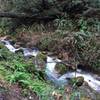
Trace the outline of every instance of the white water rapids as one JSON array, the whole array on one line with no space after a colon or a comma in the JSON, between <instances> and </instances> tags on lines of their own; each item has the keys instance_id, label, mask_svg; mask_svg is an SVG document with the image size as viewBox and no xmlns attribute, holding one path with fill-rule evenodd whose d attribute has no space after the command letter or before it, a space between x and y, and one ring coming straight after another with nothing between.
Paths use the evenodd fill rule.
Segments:
<instances>
[{"instance_id":1,"label":"white water rapids","mask_svg":"<svg viewBox=\"0 0 100 100\"><path fill-rule=\"evenodd\" d=\"M55 64L56 66L57 62L61 62L61 60L57 59L55 60L51 57L47 56L46 70L45 71L49 79L54 82L54 83L58 85L62 85L67 84L69 80L67 79L72 78L74 78L76 75L76 77L80 76L84 77L84 79L88 84L91 88L98 92L100 92L100 80L98 80L93 76L96 76L92 73L93 74L82 71L77 70L76 72L68 72L65 74L59 77L58 76L58 75L55 70ZM25 57L31 56L35 56L36 57L39 52L40 51L36 48L31 49L29 48L24 48L22 47L17 49L13 47L15 46L11 45L11 43L9 41L5 40L0 40L0 42L4 44L6 48L7 46L8 50L14 53L19 50L21 50L19 49L23 50L23 53Z\"/></svg>"}]
</instances>

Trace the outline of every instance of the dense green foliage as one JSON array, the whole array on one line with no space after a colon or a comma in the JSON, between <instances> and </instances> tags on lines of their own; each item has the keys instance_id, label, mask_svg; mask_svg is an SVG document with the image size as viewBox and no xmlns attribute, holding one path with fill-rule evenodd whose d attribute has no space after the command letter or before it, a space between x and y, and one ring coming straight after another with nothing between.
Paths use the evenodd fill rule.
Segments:
<instances>
[{"instance_id":1,"label":"dense green foliage","mask_svg":"<svg viewBox=\"0 0 100 100\"><path fill-rule=\"evenodd\" d=\"M1 56L0 61L1 59L0 64L0 80L1 78L6 80L10 82L10 84L13 84L18 83L23 89L23 90L25 89L32 90L38 95L41 100L47 100L48 97L48 95L50 100L52 99L53 100L53 97L49 95L51 95L53 91L57 91L60 92L64 90L60 89L62 90L59 89L56 89L54 86L50 85L50 83L49 82L44 80L42 76L44 75L41 75L46 73L42 72L41 73L41 74L38 73L40 72L36 70L35 67L32 62L32 59L30 59L26 61L25 60L23 57L24 56L20 53L14 54L10 52L6 48L1 46L0 53L0 58ZM46 75L45 76L46 78ZM26 94L27 96L27 93Z\"/></svg>"},{"instance_id":2,"label":"dense green foliage","mask_svg":"<svg viewBox=\"0 0 100 100\"><path fill-rule=\"evenodd\" d=\"M71 55L72 58L68 59L70 63L76 63L74 64L80 63L88 65L90 65L93 69L100 70L100 59L99 61L100 55L100 49L99 51L100 45L100 19L98 18L86 18L82 16L78 18L75 18L71 17L69 13L64 12L63 16L58 16L55 20L48 22L50 21L42 21L33 23L33 21L28 19L23 19L19 20L19 19L4 18L0 18L0 36L9 34L9 31L12 35L14 33L19 34L22 32L27 34L28 33L33 34L33 38L34 36L34 32L47 32L47 35L41 35L41 37L36 45L39 49L48 52L53 52L59 55L61 52L64 56L63 51L66 52ZM7 47L6 49L1 43L0 45L0 79L3 79L7 81L11 84L13 84L17 83L22 87L23 91L26 90L33 90L40 98L40 100L54 100L53 96L51 96L54 91L58 92L56 93L61 93L64 97L65 98L65 91L64 87L58 88L59 87L54 87L51 82L46 81L46 76L44 72L45 68L45 64L42 66L44 70L37 70L34 64L33 63L33 59L35 58L28 59L24 59L23 53L19 52L14 54L8 51ZM44 8L43 1L44 0L0 0L0 11L7 11L17 13L23 13L27 14L31 16L33 13L35 14L43 12L43 15L48 14L52 15L52 13L57 13L55 12L63 11L63 6L60 5L62 1L58 0L46 0L46 5ZM86 0L86 6L87 6L100 9L100 0ZM61 64L55 68L61 74L65 73L66 70L69 70L62 64ZM74 100L75 95L76 97L80 95L79 91L74 90L71 96L71 100ZM68 0L72 2L68 5L71 6L76 5L83 0ZM42 55L38 56L40 57L37 57L43 64L46 59L46 56ZM71 85L75 84L77 80L72 79L71 82L70 80ZM28 34L24 40L26 40L25 43L27 42ZM45 11L49 9L50 13L47 11ZM63 57L61 59L66 60ZM50 32L53 34L48 34ZM22 26L19 25L21 24Z\"/></svg>"}]
</instances>

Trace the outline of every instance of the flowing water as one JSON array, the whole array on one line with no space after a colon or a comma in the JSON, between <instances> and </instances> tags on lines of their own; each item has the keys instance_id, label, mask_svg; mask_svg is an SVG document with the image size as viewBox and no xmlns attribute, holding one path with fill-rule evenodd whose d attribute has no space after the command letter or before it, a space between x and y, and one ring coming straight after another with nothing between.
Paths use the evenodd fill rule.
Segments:
<instances>
[{"instance_id":1,"label":"flowing water","mask_svg":"<svg viewBox=\"0 0 100 100\"><path fill-rule=\"evenodd\" d=\"M59 76L55 69L55 67L57 63L57 62L61 62L61 60L57 59L53 59L53 57L47 56L46 70L45 71L46 75L47 75L49 80L53 81L55 84L59 85L63 85L68 84L69 80L69 79L80 76L84 77L84 79L88 84L91 88L98 92L100 92L100 81L99 79L100 77L92 73L90 73L77 69L77 70L76 72L72 71L74 72L67 72L66 74L62 75L59 77L57 76ZM38 55L39 51L37 48L31 48L33 49L28 48L24 48L22 47L17 49L12 45L11 44L9 41L5 40L1 40L1 44L2 42L8 49L10 51L14 53L19 50L22 50L23 51L23 55L26 57L34 56L35 57Z\"/></svg>"},{"instance_id":2,"label":"flowing water","mask_svg":"<svg viewBox=\"0 0 100 100\"><path fill-rule=\"evenodd\" d=\"M50 79L51 80L56 83L56 84L61 85L68 83L69 78L72 78L80 76L84 77L84 79L88 84L91 88L98 92L100 92L100 81L95 77L96 75L95 74L82 71L81 72L78 68L78 70L74 72L75 71L71 72L68 72L65 74L59 77L56 76L58 76L55 70L55 66L56 64L55 60L52 59L54 58L48 57L47 58L47 62L53 62L51 63L47 63L46 66L46 73Z\"/></svg>"}]
</instances>

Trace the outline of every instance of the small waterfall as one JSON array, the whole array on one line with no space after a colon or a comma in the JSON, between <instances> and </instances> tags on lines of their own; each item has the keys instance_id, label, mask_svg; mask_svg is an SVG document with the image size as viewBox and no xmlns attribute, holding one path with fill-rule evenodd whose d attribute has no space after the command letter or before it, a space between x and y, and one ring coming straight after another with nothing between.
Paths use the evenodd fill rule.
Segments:
<instances>
[{"instance_id":1,"label":"small waterfall","mask_svg":"<svg viewBox=\"0 0 100 100\"><path fill-rule=\"evenodd\" d=\"M46 70L47 71L45 71L49 79L53 81L55 84L59 85L63 85L69 82L66 82L68 81L62 78L58 78L58 76L59 76L55 70L56 63L57 61L60 62L60 60L58 59L53 60L53 58L48 56L47 57Z\"/></svg>"},{"instance_id":2,"label":"small waterfall","mask_svg":"<svg viewBox=\"0 0 100 100\"><path fill-rule=\"evenodd\" d=\"M9 41L5 40L1 40L1 41L5 46L6 48L7 46L8 50L14 53L19 50L20 50L20 48L16 49L17 48L13 48L15 47L11 45Z\"/></svg>"},{"instance_id":3,"label":"small waterfall","mask_svg":"<svg viewBox=\"0 0 100 100\"><path fill-rule=\"evenodd\" d=\"M22 48L24 56L25 57L29 57L33 56L36 57L39 52L40 51L36 48L31 48L33 49L27 48Z\"/></svg>"}]
</instances>

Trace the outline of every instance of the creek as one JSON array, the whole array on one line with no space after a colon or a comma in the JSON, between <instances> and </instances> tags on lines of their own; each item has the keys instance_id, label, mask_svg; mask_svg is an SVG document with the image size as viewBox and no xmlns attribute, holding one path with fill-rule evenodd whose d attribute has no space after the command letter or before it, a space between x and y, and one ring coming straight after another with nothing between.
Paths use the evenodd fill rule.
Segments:
<instances>
[{"instance_id":1,"label":"creek","mask_svg":"<svg viewBox=\"0 0 100 100\"><path fill-rule=\"evenodd\" d=\"M56 84L56 85L60 85L59 86L68 84L69 80L69 79L80 76L84 77L84 79L92 89L100 93L100 76L97 75L90 72L86 72L82 70L78 69L76 71L72 71L66 72L67 73L60 76L58 76L60 75L56 72L55 67L58 62L60 63L62 61L59 59L53 59L53 57L47 56L47 61L45 65L46 67L45 72L49 80L50 80ZM22 50L23 52L24 57L27 57L25 58L33 56L36 58L38 54L40 51L36 48L35 47L31 49L29 48L25 48L21 47L16 49L10 42L11 41L5 40L0 40L0 42L4 44L6 48L7 46L8 50L12 52L12 53L16 53L17 51ZM36 65L36 62L35 63Z\"/></svg>"}]
</instances>

